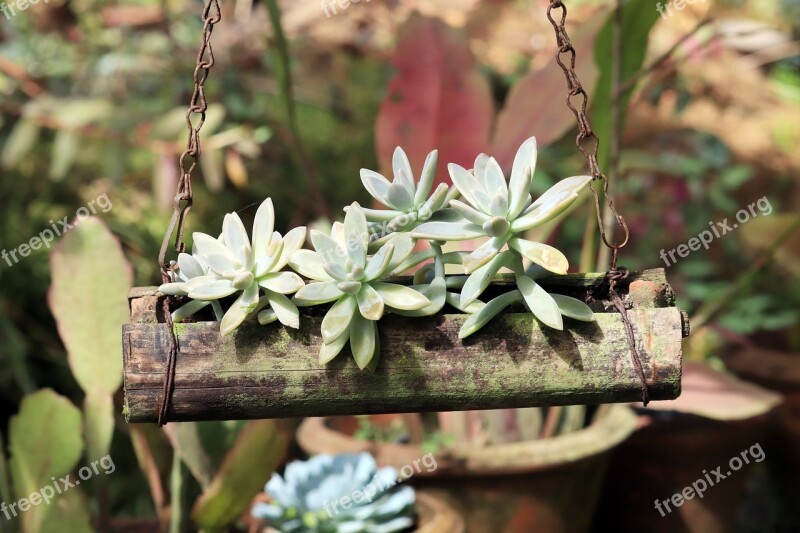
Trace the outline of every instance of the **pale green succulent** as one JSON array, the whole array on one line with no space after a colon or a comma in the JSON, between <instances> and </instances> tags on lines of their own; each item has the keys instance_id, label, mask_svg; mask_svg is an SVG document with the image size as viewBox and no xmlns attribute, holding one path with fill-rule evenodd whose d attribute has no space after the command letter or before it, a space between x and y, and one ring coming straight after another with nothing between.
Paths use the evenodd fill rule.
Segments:
<instances>
[{"instance_id":1,"label":"pale green succulent","mask_svg":"<svg viewBox=\"0 0 800 533\"><path fill-rule=\"evenodd\" d=\"M200 262L196 265L184 258L185 265L190 265L189 279L177 285L173 283L162 285L159 290L168 294L184 293L193 300L207 302L218 300L241 292L221 319L220 330L223 336L232 332L250 315L268 306L257 315L260 323L265 324L277 320L288 327L299 328L299 311L286 295L294 293L305 284L296 273L282 270L288 263L289 257L301 247L305 239L306 230L303 226L289 231L285 237L274 231L274 209L271 199L266 199L256 212L252 243L237 213L229 213L224 218L222 235L217 239L206 234L197 232L193 234L194 259ZM194 266L208 266L203 276L197 276Z\"/></svg>"},{"instance_id":2,"label":"pale green succulent","mask_svg":"<svg viewBox=\"0 0 800 533\"><path fill-rule=\"evenodd\" d=\"M395 179L390 183L383 175L368 169L360 169L361 181L372 197L389 209L382 210L363 208L367 220L370 224L370 231L374 239L378 239L379 243L385 242L394 232L408 232L429 219L448 205L449 201L457 197L458 192L456 188L441 184L431 193L438 161L438 151L434 150L429 153L425 161L419 181L415 182L408 158L402 148L397 147L393 153L392 164Z\"/></svg>"},{"instance_id":3,"label":"pale green succulent","mask_svg":"<svg viewBox=\"0 0 800 533\"><path fill-rule=\"evenodd\" d=\"M324 318L321 327L323 343L319 356L322 365L337 356L349 341L354 358L360 369L377 365L379 350L377 323L386 310L411 311L422 309L431 303L423 294L409 287L380 281L395 270L413 252L414 242L407 234L399 234L380 247L373 255L368 255L369 234L367 221L363 209L354 202L347 211L344 224L334 223L330 236L312 229L310 237L316 251L298 250L290 259L290 266L299 273L313 280L298 291L293 300L299 306L309 306L335 302Z\"/></svg>"},{"instance_id":4,"label":"pale green succulent","mask_svg":"<svg viewBox=\"0 0 800 533\"><path fill-rule=\"evenodd\" d=\"M175 296L187 296L193 287L207 282L207 276L209 276L209 268L200 257L180 252L176 265L173 261L171 271L174 281L162 285L159 289L162 293ZM208 306L211 305L218 321L225 315L218 301L208 301L192 300L171 313L173 322L178 322Z\"/></svg>"},{"instance_id":5,"label":"pale green succulent","mask_svg":"<svg viewBox=\"0 0 800 533\"><path fill-rule=\"evenodd\" d=\"M482 153L476 159L473 174L457 164L450 164L448 168L454 184L469 204L456 200L450 200L450 206L464 217L462 221L436 221L423 223L412 232L412 237L445 241L455 241L488 237L487 241L463 258L462 265L469 276L463 286L458 307L465 310L480 296L500 269L509 268L515 272L518 289L530 311L545 324L556 329L563 329L562 315L558 302L544 291L533 279L525 274L522 259L526 259L552 273L566 274L569 260L553 246L524 239L521 234L558 216L574 202L580 191L592 180L591 176L575 176L559 181L533 203L530 193L531 180L537 157L536 138L530 138L521 145L514 160L508 184L497 160ZM502 295L503 301L512 299L512 295ZM572 313L579 317L587 313Z\"/></svg>"}]
</instances>

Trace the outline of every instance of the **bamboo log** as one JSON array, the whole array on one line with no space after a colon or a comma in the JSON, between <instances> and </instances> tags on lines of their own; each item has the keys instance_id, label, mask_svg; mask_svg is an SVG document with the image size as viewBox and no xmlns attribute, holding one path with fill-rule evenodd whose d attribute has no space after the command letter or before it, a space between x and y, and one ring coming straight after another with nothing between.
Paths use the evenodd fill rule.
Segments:
<instances>
[{"instance_id":1,"label":"bamboo log","mask_svg":"<svg viewBox=\"0 0 800 533\"><path fill-rule=\"evenodd\" d=\"M582 323L565 318L565 331L556 331L541 325L530 313L509 313L499 316L487 327L462 342L457 333L467 316L460 314L446 314L425 318L386 317L380 321L381 360L375 372L358 370L347 348L330 364L323 366L318 363L321 315L302 316L300 331L274 325L246 324L228 338L220 338L217 322L175 324L180 351L177 360L174 393L168 417L170 421L316 416L397 412L416 412L624 402L641 399L641 386L631 360L622 318L615 312L596 312L596 323ZM680 393L681 341L688 329L685 313L672 306L673 296L661 270L638 273L620 287L624 291L635 335L653 400L675 399ZM125 413L129 422L155 422L162 395L169 332L166 325L157 321L160 295L151 287L132 291L131 304L133 323L123 326ZM590 275L564 275L550 291L587 297L601 290L602 278ZM597 300L592 305L602 311L603 301Z\"/></svg>"}]
</instances>

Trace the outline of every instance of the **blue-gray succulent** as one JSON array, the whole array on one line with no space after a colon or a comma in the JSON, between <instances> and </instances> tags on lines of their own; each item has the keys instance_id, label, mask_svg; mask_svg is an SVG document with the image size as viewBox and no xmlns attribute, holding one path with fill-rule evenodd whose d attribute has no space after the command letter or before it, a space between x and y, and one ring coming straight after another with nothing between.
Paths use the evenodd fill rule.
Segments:
<instances>
[{"instance_id":1,"label":"blue-gray succulent","mask_svg":"<svg viewBox=\"0 0 800 533\"><path fill-rule=\"evenodd\" d=\"M254 504L251 515L282 533L388 533L406 530L414 524L415 492L410 486L397 486L398 472L392 467L377 468L374 458L368 453L347 455L317 455L306 461L296 461L288 464L283 477L275 473L264 489L272 502Z\"/></svg>"}]
</instances>

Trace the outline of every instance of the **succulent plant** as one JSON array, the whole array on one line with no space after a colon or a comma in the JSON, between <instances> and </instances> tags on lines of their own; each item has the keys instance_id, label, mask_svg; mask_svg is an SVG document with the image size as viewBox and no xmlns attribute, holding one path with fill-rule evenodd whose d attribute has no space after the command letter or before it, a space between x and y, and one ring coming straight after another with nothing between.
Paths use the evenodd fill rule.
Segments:
<instances>
[{"instance_id":1,"label":"succulent plant","mask_svg":"<svg viewBox=\"0 0 800 533\"><path fill-rule=\"evenodd\" d=\"M520 147L515 157L508 184L496 159L483 154L476 158L473 174L457 164L450 164L448 168L454 184L469 204L453 199L449 205L464 218L460 221L434 221L421 224L411 233L414 238L454 241L488 237L487 241L462 259L464 270L470 275L463 286L458 307L464 309L471 305L488 286L494 276L504 267L514 270L520 295L531 312L545 324L556 329L563 329L562 311L558 301L571 308L566 312L579 317L594 317L583 302L570 298L568 302L552 297L525 273L522 258L553 273L566 274L569 263L565 255L552 246L527 240L521 237L522 233L548 221L562 213L574 202L580 191L592 180L591 176L575 176L559 181L534 202L530 196L530 185L537 158L536 138L529 138ZM504 294L480 316L487 316L491 310L503 304L500 310L513 302L514 295ZM471 328L461 329L462 338L472 333ZM583 313L573 312L573 307L579 307ZM480 323L477 316L472 323Z\"/></svg>"},{"instance_id":2,"label":"succulent plant","mask_svg":"<svg viewBox=\"0 0 800 533\"><path fill-rule=\"evenodd\" d=\"M271 499L271 503L256 503L252 509L252 516L283 533L343 533L354 532L387 533L405 530L414 524L415 492L408 486L397 486L398 472L392 467L377 468L374 458L368 453L347 455L317 455L306 461L294 461L287 466L283 477L275 473L264 489Z\"/></svg>"},{"instance_id":3,"label":"succulent plant","mask_svg":"<svg viewBox=\"0 0 800 533\"><path fill-rule=\"evenodd\" d=\"M162 285L159 289L162 293L175 296L187 296L194 286L198 286L208 282L209 268L199 256L193 254L179 253L177 265L173 264L172 276L174 281ZM224 314L218 301L210 301L192 300L179 308L172 313L172 321L178 322L210 305L214 308L216 319L221 320Z\"/></svg>"},{"instance_id":4,"label":"succulent plant","mask_svg":"<svg viewBox=\"0 0 800 533\"><path fill-rule=\"evenodd\" d=\"M374 255L368 255L369 232L366 217L358 203L353 203L347 211L344 224L334 223L330 236L315 230L311 230L311 241L316 251L300 250L291 257L290 264L293 269L314 281L301 288L292 300L299 306L309 306L334 302L324 318L321 326L323 345L320 351L320 364L326 364L339 354L349 340L354 358L360 369L377 365L379 350L377 323L387 309L410 311L421 309L432 303L423 294L409 287L380 281L396 269L413 251L414 241L406 234L397 235L379 248Z\"/></svg>"},{"instance_id":5,"label":"succulent plant","mask_svg":"<svg viewBox=\"0 0 800 533\"><path fill-rule=\"evenodd\" d=\"M440 183L431 195L438 159L438 151L434 150L429 153L425 161L419 181L415 182L408 158L402 148L397 147L393 154L392 163L395 179L390 183L383 175L368 169L361 169L361 181L372 197L389 209L382 210L363 208L373 239L383 242L395 232L406 232L410 231L442 210L458 193L457 189Z\"/></svg>"},{"instance_id":6,"label":"succulent plant","mask_svg":"<svg viewBox=\"0 0 800 533\"><path fill-rule=\"evenodd\" d=\"M289 263L289 257L303 245L306 233L305 227L294 228L284 237L274 230L274 210L272 202L268 197L257 210L254 224L252 244L237 213L229 213L224 217L222 234L216 239L209 235L197 232L193 234L193 257L197 266L184 256L184 266L188 267L187 280L163 285L158 289L168 294L185 294L191 299L204 302L218 300L237 293L241 293L225 313L221 320L220 330L223 336L231 333L249 316L268 306L257 315L262 325L278 319L284 325L295 328L299 328L299 311L286 295L294 293L305 284L296 273L282 270ZM205 268L203 276L197 276L197 267Z\"/></svg>"}]
</instances>

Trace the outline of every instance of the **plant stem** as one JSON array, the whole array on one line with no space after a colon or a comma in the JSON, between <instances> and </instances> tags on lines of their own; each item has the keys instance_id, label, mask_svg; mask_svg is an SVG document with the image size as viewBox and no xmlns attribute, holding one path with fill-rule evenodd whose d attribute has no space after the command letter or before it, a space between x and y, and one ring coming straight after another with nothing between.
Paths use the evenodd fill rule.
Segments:
<instances>
[{"instance_id":1,"label":"plant stem","mask_svg":"<svg viewBox=\"0 0 800 533\"><path fill-rule=\"evenodd\" d=\"M780 247L800 226L800 216L789 227L774 240L771 244L734 283L725 290L705 301L691 318L692 329L698 329L710 322L723 308L739 294L744 291L766 270L771 266L776 252Z\"/></svg>"},{"instance_id":2,"label":"plant stem","mask_svg":"<svg viewBox=\"0 0 800 533\"><path fill-rule=\"evenodd\" d=\"M184 465L178 454L174 453L170 480L171 492L171 497L169 533L181 533L188 531L187 526L187 496L188 498L186 483L188 470Z\"/></svg>"},{"instance_id":3,"label":"plant stem","mask_svg":"<svg viewBox=\"0 0 800 533\"><path fill-rule=\"evenodd\" d=\"M276 0L266 0L266 6L271 24L275 35L275 46L272 51L275 58L277 75L279 79L281 94L286 111L288 124L292 139L291 146L291 151L295 164L306 173L310 190L318 215L332 220L333 212L325 199L319 184L316 169L308 155L299 132L296 108L293 95L293 85L288 42L282 27L280 9Z\"/></svg>"}]
</instances>

